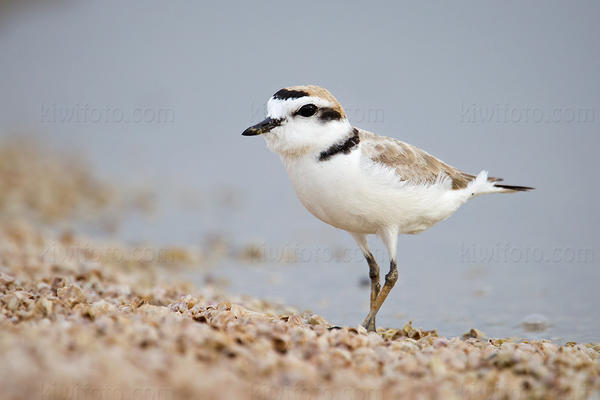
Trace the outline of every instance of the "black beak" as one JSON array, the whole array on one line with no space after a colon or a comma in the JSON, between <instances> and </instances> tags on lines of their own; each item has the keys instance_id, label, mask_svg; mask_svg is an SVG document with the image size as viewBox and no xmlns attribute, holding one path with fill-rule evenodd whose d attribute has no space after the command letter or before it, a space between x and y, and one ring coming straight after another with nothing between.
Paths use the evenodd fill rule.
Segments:
<instances>
[{"instance_id":1,"label":"black beak","mask_svg":"<svg viewBox=\"0 0 600 400\"><path fill-rule=\"evenodd\" d=\"M267 118L259 123L246 129L242 134L244 136L251 136L258 135L266 133L279 126L280 126L282 119L277 119Z\"/></svg>"}]
</instances>

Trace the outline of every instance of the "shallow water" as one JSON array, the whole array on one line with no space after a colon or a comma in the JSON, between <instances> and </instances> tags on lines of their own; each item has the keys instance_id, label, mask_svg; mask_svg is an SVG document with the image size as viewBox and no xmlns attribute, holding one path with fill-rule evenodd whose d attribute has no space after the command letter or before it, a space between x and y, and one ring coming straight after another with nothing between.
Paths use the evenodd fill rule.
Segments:
<instances>
[{"instance_id":1,"label":"shallow water","mask_svg":"<svg viewBox=\"0 0 600 400\"><path fill-rule=\"evenodd\" d=\"M435 272L436 280L408 271L403 271L401 278L382 308L377 319L379 326L399 328L410 320L417 326L427 329L437 329L439 333L448 336L460 335L475 327L491 337L518 337L535 339L546 338L562 341L594 342L598 340L594 332L598 329L596 317L583 307L572 306L583 299L593 304L595 300L594 285L590 284L590 293L584 296L574 295L561 296L577 280L592 280L598 277L586 271L578 271L572 282L539 288L529 288L527 282L546 272L535 267L526 274L515 271L509 272L522 281L502 279L501 274L491 274L477 279L468 278L469 270L464 268L442 274ZM309 310L321 314L333 324L355 326L361 323L368 311L369 288L359 285L361 279L366 279L367 270L362 266L339 263L279 266L237 265L228 264L219 269L218 276L227 278L230 283L229 289L236 293L246 293L294 304L300 310ZM536 317L535 312L548 320L535 331L528 330L524 323ZM199 284L204 281L196 274L191 274L190 279Z\"/></svg>"},{"instance_id":2,"label":"shallow water","mask_svg":"<svg viewBox=\"0 0 600 400\"><path fill-rule=\"evenodd\" d=\"M517 242L498 242L480 246L487 241L465 232L460 213L455 218L440 224L425 234L399 237L399 280L380 312L377 323L381 326L398 327L411 320L415 326L438 330L440 334L451 336L460 335L474 327L493 337L549 338L562 341L598 342L598 299L597 283L600 277L595 258L595 249L582 251L563 250L559 247L519 246ZM206 236L219 232L229 248L227 256L208 269L186 272L185 277L198 285L208 280L227 283L227 289L234 293L245 293L294 305L300 310L309 310L321 314L333 324L354 325L361 323L368 310L368 267L362 255L348 234L330 227L313 218L293 198L279 204L287 214L286 219L275 217L268 206L258 204L223 207L210 206L205 215L164 204L167 209L143 229L139 220L131 226L126 223L120 234L135 243L140 239L140 230L146 233L145 240L156 243L185 243L201 245ZM249 243L260 250L265 259L259 262L244 261L231 253L239 253ZM371 238L372 247L384 275L387 270L387 254L376 238ZM533 332L525 323L543 319ZM484 226L480 234L484 237L488 234ZM470 243L459 237L464 235L470 238ZM467 204L463 213L470 212Z\"/></svg>"}]
</instances>

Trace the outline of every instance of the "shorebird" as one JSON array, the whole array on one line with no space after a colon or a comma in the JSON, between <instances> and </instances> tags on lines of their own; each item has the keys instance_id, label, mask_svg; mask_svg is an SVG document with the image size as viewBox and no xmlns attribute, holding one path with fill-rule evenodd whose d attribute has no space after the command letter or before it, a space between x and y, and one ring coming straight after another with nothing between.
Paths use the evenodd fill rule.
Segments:
<instances>
[{"instance_id":1,"label":"shorebird","mask_svg":"<svg viewBox=\"0 0 600 400\"><path fill-rule=\"evenodd\" d=\"M328 90L313 85L287 87L278 91L268 100L266 119L242 132L244 136L263 135L269 149L280 156L299 199L309 212L326 223L350 233L360 248L368 264L371 287L369 312L362 324L368 331L376 331L376 315L398 278L397 261L397 243L399 234L416 234L447 218L469 199L482 194L519 192L534 189L529 187L500 184L501 178L489 177L485 169L476 175L468 174L448 165L437 158L416 147L398 140L378 135L352 126L340 104ZM368 234L376 234L386 246L390 262L389 270L381 288L379 268L368 246L367 239Z\"/></svg>"}]
</instances>

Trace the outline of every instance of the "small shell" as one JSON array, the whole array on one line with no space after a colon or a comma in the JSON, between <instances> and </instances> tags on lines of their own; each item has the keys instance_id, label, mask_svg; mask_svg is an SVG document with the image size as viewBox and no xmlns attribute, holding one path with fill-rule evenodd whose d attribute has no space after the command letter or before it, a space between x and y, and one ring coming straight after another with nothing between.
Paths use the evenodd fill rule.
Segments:
<instances>
[{"instance_id":1,"label":"small shell","mask_svg":"<svg viewBox=\"0 0 600 400\"><path fill-rule=\"evenodd\" d=\"M103 299L92 303L90 310L90 315L95 318L106 314L110 314L117 311L116 306L110 303Z\"/></svg>"},{"instance_id":2,"label":"small shell","mask_svg":"<svg viewBox=\"0 0 600 400\"><path fill-rule=\"evenodd\" d=\"M57 296L73 305L74 304L85 302L86 298L81 288L76 285L70 285L57 289Z\"/></svg>"}]
</instances>

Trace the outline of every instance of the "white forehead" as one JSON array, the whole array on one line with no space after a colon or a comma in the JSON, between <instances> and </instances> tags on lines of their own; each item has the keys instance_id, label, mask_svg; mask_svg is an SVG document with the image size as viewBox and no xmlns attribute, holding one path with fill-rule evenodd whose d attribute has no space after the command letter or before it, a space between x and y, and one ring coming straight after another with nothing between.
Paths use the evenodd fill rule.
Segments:
<instances>
[{"instance_id":1,"label":"white forehead","mask_svg":"<svg viewBox=\"0 0 600 400\"><path fill-rule=\"evenodd\" d=\"M271 118L283 118L290 115L299 109L302 105L309 104L314 104L318 107L331 107L335 106L331 102L320 97L308 96L291 99L278 99L271 97L267 103L267 116Z\"/></svg>"}]
</instances>

